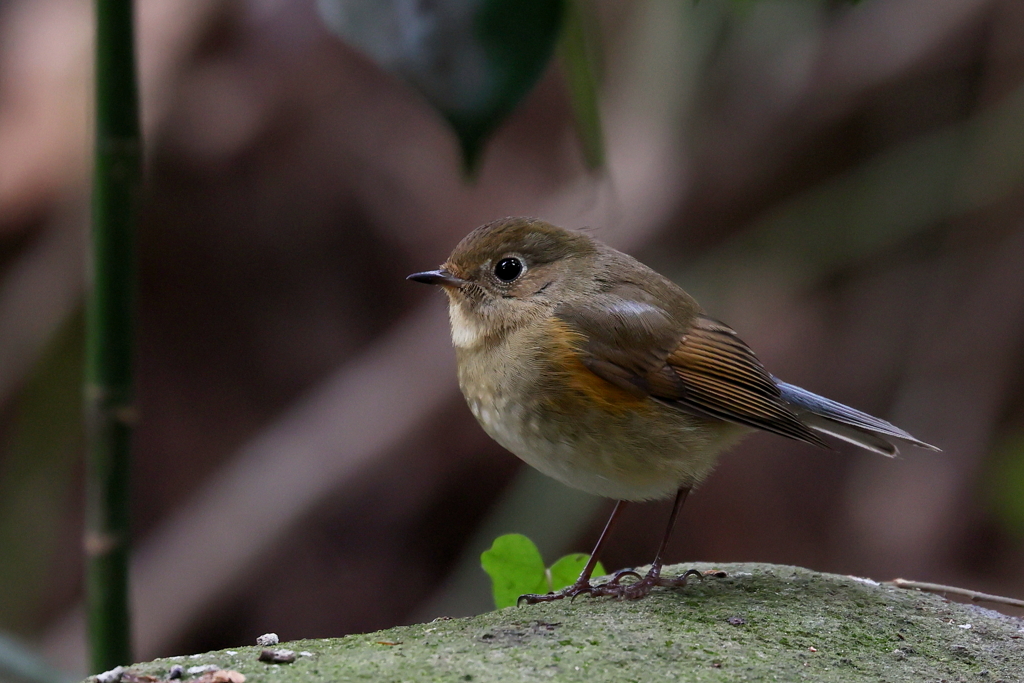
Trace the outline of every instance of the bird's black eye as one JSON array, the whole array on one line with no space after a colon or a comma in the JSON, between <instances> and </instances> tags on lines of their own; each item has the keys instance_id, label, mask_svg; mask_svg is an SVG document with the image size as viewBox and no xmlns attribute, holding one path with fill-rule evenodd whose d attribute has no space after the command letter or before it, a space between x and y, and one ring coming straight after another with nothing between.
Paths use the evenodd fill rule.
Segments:
<instances>
[{"instance_id":1,"label":"bird's black eye","mask_svg":"<svg viewBox=\"0 0 1024 683\"><path fill-rule=\"evenodd\" d=\"M522 262L519 258L511 257L502 258L494 267L494 273L497 278L504 282L511 282L518 278L523 271L524 267Z\"/></svg>"}]
</instances>

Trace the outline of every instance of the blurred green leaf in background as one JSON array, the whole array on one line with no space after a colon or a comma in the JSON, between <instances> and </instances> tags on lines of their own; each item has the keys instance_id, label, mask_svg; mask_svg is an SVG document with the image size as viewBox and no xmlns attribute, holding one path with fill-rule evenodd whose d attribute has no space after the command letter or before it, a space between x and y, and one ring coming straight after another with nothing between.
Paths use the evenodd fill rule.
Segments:
<instances>
[{"instance_id":1,"label":"blurred green leaf in background","mask_svg":"<svg viewBox=\"0 0 1024 683\"><path fill-rule=\"evenodd\" d=\"M561 558L550 567L546 569L539 551L533 541L521 534L505 534L495 539L492 547L481 555L481 565L491 578L495 607L499 609L517 604L519 596L526 594L541 594L559 590L574 583L589 559L589 555L582 553L574 553ZM599 561L593 574L600 576L607 573Z\"/></svg>"},{"instance_id":2,"label":"blurred green leaf in background","mask_svg":"<svg viewBox=\"0 0 1024 683\"><path fill-rule=\"evenodd\" d=\"M498 609L516 604L519 596L528 593L544 593L548 590L544 564L538 549L530 539L520 534L506 534L495 539L492 547L481 555L481 565L491 578L495 604Z\"/></svg>"},{"instance_id":3,"label":"blurred green leaf in background","mask_svg":"<svg viewBox=\"0 0 1024 683\"><path fill-rule=\"evenodd\" d=\"M82 456L83 438L81 392L84 322L80 313L66 322L24 385L15 404L13 425L0 462L0 615L0 628L27 635L40 625L32 621L35 606L46 591L50 577L47 568L52 566L62 524L68 508L73 476Z\"/></svg>"},{"instance_id":4,"label":"blurred green leaf in background","mask_svg":"<svg viewBox=\"0 0 1024 683\"><path fill-rule=\"evenodd\" d=\"M550 583L550 590L558 590L573 584L582 572L590 556L585 553L574 553L561 558L547 570ZM606 573L603 566L599 561L595 567L595 576L601 576Z\"/></svg>"},{"instance_id":5,"label":"blurred green leaf in background","mask_svg":"<svg viewBox=\"0 0 1024 683\"><path fill-rule=\"evenodd\" d=\"M455 130L461 146L465 169L470 175L476 170L484 141L531 89L550 59L562 25L565 6L563 0L440 0L430 3L411 3L400 0L317 0L320 13L328 27L383 68L413 85L443 114Z\"/></svg>"},{"instance_id":6,"label":"blurred green leaf in background","mask_svg":"<svg viewBox=\"0 0 1024 683\"><path fill-rule=\"evenodd\" d=\"M567 0L565 25L558 49L573 111L574 121L585 161L589 169L600 169L605 163L603 135L598 102L599 39L597 22L593 12L593 5L583 0Z\"/></svg>"},{"instance_id":7,"label":"blurred green leaf in background","mask_svg":"<svg viewBox=\"0 0 1024 683\"><path fill-rule=\"evenodd\" d=\"M1014 533L1024 536L1024 434L1019 433L1004 440L1001 446L997 448L990 479L991 501L996 516L1005 527Z\"/></svg>"},{"instance_id":8,"label":"blurred green leaf in background","mask_svg":"<svg viewBox=\"0 0 1024 683\"><path fill-rule=\"evenodd\" d=\"M82 456L83 438L80 378L83 364L84 322L80 311L63 325L23 386L15 403L12 427L0 460L0 629L26 636L39 627L37 606L46 596L64 522L72 500L70 494L74 475ZM26 681L38 683L64 683L72 678L50 666L19 640L0 633L0 681Z\"/></svg>"}]
</instances>

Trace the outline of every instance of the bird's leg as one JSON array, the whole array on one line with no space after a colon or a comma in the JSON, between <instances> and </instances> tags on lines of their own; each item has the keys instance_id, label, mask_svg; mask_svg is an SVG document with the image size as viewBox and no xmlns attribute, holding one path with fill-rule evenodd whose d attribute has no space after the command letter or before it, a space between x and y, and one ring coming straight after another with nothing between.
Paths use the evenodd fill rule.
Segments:
<instances>
[{"instance_id":1,"label":"bird's leg","mask_svg":"<svg viewBox=\"0 0 1024 683\"><path fill-rule=\"evenodd\" d=\"M598 596L603 595L631 599L638 599L647 595L656 586L684 586L691 575L702 576L695 570L690 570L675 578L665 578L661 577L663 558L680 510L691 488L687 487L678 490L666 530L655 558L648 573L636 583L628 584L621 584L620 580L623 576L630 575L640 577L634 572L620 572L609 583L594 587L589 591L589 595Z\"/></svg>"},{"instance_id":2,"label":"bird's leg","mask_svg":"<svg viewBox=\"0 0 1024 683\"><path fill-rule=\"evenodd\" d=\"M689 487L685 488L680 488L675 499L666 530L654 560L647 576L656 580L660 579L660 574L663 561L663 556L666 550L679 513L690 491Z\"/></svg>"},{"instance_id":3,"label":"bird's leg","mask_svg":"<svg viewBox=\"0 0 1024 683\"><path fill-rule=\"evenodd\" d=\"M532 604L559 600L567 597L571 599L583 594L593 594L594 587L590 583L590 579L597 563L600 552L611 530L621 511L626 506L627 501L619 500L616 504L594 548L586 565L575 583L556 592L550 593L544 595L530 594L519 596L518 604Z\"/></svg>"}]
</instances>

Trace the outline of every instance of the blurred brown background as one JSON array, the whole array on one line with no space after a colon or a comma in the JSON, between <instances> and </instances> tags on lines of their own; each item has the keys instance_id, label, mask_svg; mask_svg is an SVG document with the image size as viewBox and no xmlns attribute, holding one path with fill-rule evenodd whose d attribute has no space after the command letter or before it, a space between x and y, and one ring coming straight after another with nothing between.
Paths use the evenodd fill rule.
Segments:
<instances>
[{"instance_id":1,"label":"blurred brown background","mask_svg":"<svg viewBox=\"0 0 1024 683\"><path fill-rule=\"evenodd\" d=\"M610 505L543 480L485 437L458 395L442 297L402 278L440 263L458 239L476 225L505 215L530 214L592 232L674 277L753 346L773 374L897 423L945 452L908 451L893 462L840 445L833 454L763 434L733 451L687 505L669 559L770 561L886 579L901 575L1024 598L1024 4L1016 0L712 1L599 1L604 65L601 97L609 164L598 174L584 168L557 62L490 143L477 184L462 181L454 136L422 98L329 34L310 0L139 0L138 27L148 180L140 240L137 461L134 468L135 624L139 659L246 644L268 630L286 639L333 636L490 608L490 595L476 557L499 532L519 531L536 539L549 563L565 552L589 549ZM61 667L82 667L81 574L80 310L88 207L91 5L87 0L0 0L0 629L36 643ZM664 526L665 504L632 507L603 559L609 568L648 563Z\"/></svg>"}]
</instances>

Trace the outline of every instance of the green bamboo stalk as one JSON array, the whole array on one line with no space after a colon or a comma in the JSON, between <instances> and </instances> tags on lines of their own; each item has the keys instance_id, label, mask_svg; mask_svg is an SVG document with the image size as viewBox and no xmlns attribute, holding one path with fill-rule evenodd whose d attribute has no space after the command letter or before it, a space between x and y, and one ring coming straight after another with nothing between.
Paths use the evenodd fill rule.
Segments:
<instances>
[{"instance_id":1,"label":"green bamboo stalk","mask_svg":"<svg viewBox=\"0 0 1024 683\"><path fill-rule=\"evenodd\" d=\"M134 51L132 0L96 0L94 185L92 199L91 286L87 299L85 406L89 441L87 459L86 575L88 628L92 671L99 672L132 662L128 594L129 526L129 474L132 426L134 419L132 376L134 324L134 230L139 194L141 158Z\"/></svg>"}]
</instances>

